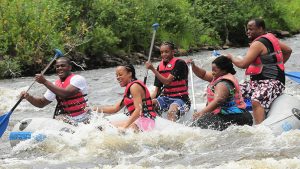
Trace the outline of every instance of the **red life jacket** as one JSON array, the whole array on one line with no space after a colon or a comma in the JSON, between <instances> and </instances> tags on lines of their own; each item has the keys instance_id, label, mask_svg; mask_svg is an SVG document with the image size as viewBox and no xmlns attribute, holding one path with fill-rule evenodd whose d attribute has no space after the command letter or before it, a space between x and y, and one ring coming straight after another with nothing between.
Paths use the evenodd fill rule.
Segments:
<instances>
[{"instance_id":1,"label":"red life jacket","mask_svg":"<svg viewBox=\"0 0 300 169\"><path fill-rule=\"evenodd\" d=\"M279 65L278 66L283 72L284 70L284 64L282 52L280 47L278 39L272 34L271 33L267 33L267 34L257 37L254 41L258 40L258 39L263 37L267 39L272 43L274 50L274 52L263 56L264 57L271 57L275 55L277 60L277 62L273 64ZM261 56L262 55L258 56L257 57L249 66L246 70L246 75L257 75L261 73L263 68L263 66L267 66L270 64L263 64L261 61Z\"/></svg>"},{"instance_id":2,"label":"red life jacket","mask_svg":"<svg viewBox=\"0 0 300 169\"><path fill-rule=\"evenodd\" d=\"M215 85L222 80L227 80L231 81L234 85L235 88L234 93L234 99L235 105L231 105L233 106L237 106L238 108L245 109L246 107L246 105L243 98L241 93L239 84L237 80L232 74L229 73L225 75L213 80L208 86L207 89L207 102L209 103L213 101L214 99L214 89ZM219 113L221 108L220 106L213 111L214 115L215 114Z\"/></svg>"},{"instance_id":3,"label":"red life jacket","mask_svg":"<svg viewBox=\"0 0 300 169\"><path fill-rule=\"evenodd\" d=\"M168 85L164 85L163 91L162 94L169 97L179 97L184 95L188 95L188 88L187 79L184 79L180 80L174 80ZM170 75L171 71L174 69L176 61L180 59L176 58L172 58L165 67L163 61L160 62L159 67L159 73L166 78Z\"/></svg>"},{"instance_id":4,"label":"red life jacket","mask_svg":"<svg viewBox=\"0 0 300 169\"><path fill-rule=\"evenodd\" d=\"M131 98L130 91L130 87L135 83L137 83L142 86L145 91L145 97L146 98L142 99L142 112L141 116L153 119L154 120L157 114L156 113L154 110L152 100L150 96L150 93L147 88L142 81L138 80L134 80L128 84L127 85L124 93L123 100L124 105L127 107L128 113L126 113L128 116L132 114L134 111L135 110L133 98Z\"/></svg>"},{"instance_id":5,"label":"red life jacket","mask_svg":"<svg viewBox=\"0 0 300 169\"><path fill-rule=\"evenodd\" d=\"M62 98L57 96L56 98L58 102L58 107L63 111L59 113L62 114L67 114L73 117L76 116L77 116L85 112L85 108L87 105L85 98L86 94L82 94L82 92L78 92L78 93L74 95L67 98ZM61 88L65 88L70 85L70 81L73 76L75 76L75 74L71 74L66 78L64 82L60 82L62 81L59 79L55 81L55 85Z\"/></svg>"}]
</instances>

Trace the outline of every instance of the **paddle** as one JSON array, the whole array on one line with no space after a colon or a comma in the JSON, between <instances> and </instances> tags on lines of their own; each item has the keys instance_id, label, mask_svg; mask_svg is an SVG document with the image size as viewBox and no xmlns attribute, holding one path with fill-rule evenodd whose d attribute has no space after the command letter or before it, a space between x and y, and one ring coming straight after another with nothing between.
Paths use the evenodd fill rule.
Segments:
<instances>
[{"instance_id":1,"label":"paddle","mask_svg":"<svg viewBox=\"0 0 300 169\"><path fill-rule=\"evenodd\" d=\"M294 82L300 83L300 72L285 72L285 75L289 77L290 79L296 81Z\"/></svg>"},{"instance_id":2,"label":"paddle","mask_svg":"<svg viewBox=\"0 0 300 169\"><path fill-rule=\"evenodd\" d=\"M197 112L197 110L195 100L194 84L193 77L192 65L191 64L193 63L191 63L187 66L189 66L189 68L191 79L192 96L193 108L193 114ZM190 127L197 126L197 120L193 120L191 121L186 125Z\"/></svg>"},{"instance_id":3,"label":"paddle","mask_svg":"<svg viewBox=\"0 0 300 169\"><path fill-rule=\"evenodd\" d=\"M0 117L0 138L1 138L6 129L7 128L10 116L15 109L20 103L23 99L22 96L18 101L13 107L10 111L1 116ZM62 52L58 49L55 49L55 55L50 62L44 69L41 73L43 75L47 70L50 66L58 57L63 56ZM28 92L35 82L34 80L31 85L30 85L26 91L27 92Z\"/></svg>"},{"instance_id":4,"label":"paddle","mask_svg":"<svg viewBox=\"0 0 300 169\"><path fill-rule=\"evenodd\" d=\"M159 26L159 24L158 23L154 23L152 26L153 28L153 34L151 44L149 53L148 58L148 63L150 61L153 47L154 43L155 35L157 30ZM146 84L148 74L148 70L147 68L146 73L144 79L144 84Z\"/></svg>"},{"instance_id":5,"label":"paddle","mask_svg":"<svg viewBox=\"0 0 300 169\"><path fill-rule=\"evenodd\" d=\"M192 99L194 111L192 112L195 113L197 112L195 100L194 86L193 81L193 75L192 66L190 62L189 66L191 79L192 94Z\"/></svg>"}]
</instances>

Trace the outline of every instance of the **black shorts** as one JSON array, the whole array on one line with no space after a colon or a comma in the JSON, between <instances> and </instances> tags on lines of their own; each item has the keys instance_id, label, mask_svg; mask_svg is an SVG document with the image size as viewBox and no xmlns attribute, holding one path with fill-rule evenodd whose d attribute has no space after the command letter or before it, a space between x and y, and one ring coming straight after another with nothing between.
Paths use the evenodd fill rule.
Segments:
<instances>
[{"instance_id":1,"label":"black shorts","mask_svg":"<svg viewBox=\"0 0 300 169\"><path fill-rule=\"evenodd\" d=\"M250 127L253 123L252 116L247 110L244 110L244 113L234 114L229 114L225 115L220 113L216 114L211 113L207 113L203 116L193 123L193 126L199 127L203 129L208 129L219 130L221 131L227 128L231 125L250 125Z\"/></svg>"}]
</instances>

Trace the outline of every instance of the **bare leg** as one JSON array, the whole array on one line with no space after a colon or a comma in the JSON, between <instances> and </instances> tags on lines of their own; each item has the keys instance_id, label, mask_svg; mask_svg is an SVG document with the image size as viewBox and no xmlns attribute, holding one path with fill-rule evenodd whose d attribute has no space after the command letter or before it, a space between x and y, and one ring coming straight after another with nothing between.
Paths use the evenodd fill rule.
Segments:
<instances>
[{"instance_id":1,"label":"bare leg","mask_svg":"<svg viewBox=\"0 0 300 169\"><path fill-rule=\"evenodd\" d=\"M265 110L261 105L259 102L255 101L252 100L252 104L253 112L254 121L256 125L261 123L265 118Z\"/></svg>"},{"instance_id":2,"label":"bare leg","mask_svg":"<svg viewBox=\"0 0 300 169\"><path fill-rule=\"evenodd\" d=\"M176 104L171 104L169 108L167 116L168 118L168 120L175 121L177 120L177 113L179 110L178 105Z\"/></svg>"}]
</instances>

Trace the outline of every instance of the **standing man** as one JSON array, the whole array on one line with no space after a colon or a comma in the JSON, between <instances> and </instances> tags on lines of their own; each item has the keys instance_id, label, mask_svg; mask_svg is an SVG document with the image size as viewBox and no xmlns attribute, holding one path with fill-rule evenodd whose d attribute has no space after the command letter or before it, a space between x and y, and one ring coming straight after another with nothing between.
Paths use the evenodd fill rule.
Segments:
<instances>
[{"instance_id":1,"label":"standing man","mask_svg":"<svg viewBox=\"0 0 300 169\"><path fill-rule=\"evenodd\" d=\"M250 75L250 82L247 82L241 85L241 89L244 97L251 97L253 111L253 115L255 124L260 124L265 118L265 109L269 109L272 102L279 96L280 96L285 88L285 81L284 64L289 58L292 52L292 49L283 43L278 40L273 34L266 32L265 27L265 22L261 19L251 19L247 25L247 36L252 42L248 51L245 57L241 58L236 58L229 54L226 56L232 60L233 64L240 68L246 69L246 75Z\"/></svg>"},{"instance_id":2,"label":"standing man","mask_svg":"<svg viewBox=\"0 0 300 169\"><path fill-rule=\"evenodd\" d=\"M150 62L146 62L146 68L151 70L155 75L155 80L154 84L155 88L154 92L151 94L151 98L157 98L152 101L161 111L167 111L167 115L168 119L172 121L176 121L182 115L189 110L190 106L190 100L188 94L188 69L187 65L184 60L179 59L174 57L175 52L175 48L173 43L169 42L165 42L161 44L160 49L162 60L156 70Z\"/></svg>"},{"instance_id":3,"label":"standing man","mask_svg":"<svg viewBox=\"0 0 300 169\"><path fill-rule=\"evenodd\" d=\"M54 115L54 118L65 122L73 125L77 125L80 122L88 123L90 116L86 109L88 99L87 98L88 87L85 78L79 75L76 75L71 72L72 67L69 59L65 57L61 57L56 60L55 69L56 67L56 72L59 78L53 83L45 79L43 75L39 74L36 74L35 78L37 82L43 85L49 89L46 92L43 97L38 97L32 96L25 92L21 92L21 97L25 98L28 101L33 105L40 108L44 107L56 99L57 100L57 104Z\"/></svg>"}]
</instances>

